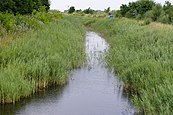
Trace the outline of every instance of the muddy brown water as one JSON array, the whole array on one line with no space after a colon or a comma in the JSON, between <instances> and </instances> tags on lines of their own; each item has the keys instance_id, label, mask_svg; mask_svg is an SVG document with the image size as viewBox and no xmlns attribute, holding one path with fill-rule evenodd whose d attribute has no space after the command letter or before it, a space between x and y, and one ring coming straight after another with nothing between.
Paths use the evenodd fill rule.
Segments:
<instances>
[{"instance_id":1,"label":"muddy brown water","mask_svg":"<svg viewBox=\"0 0 173 115\"><path fill-rule=\"evenodd\" d=\"M86 32L86 46L87 62L82 68L72 71L69 79L69 83L65 86L61 88L52 88L46 91L39 92L30 99L24 99L20 102L14 105L0 105L0 115L134 115L135 111L133 107L130 103L128 98L123 92L123 83L116 77L114 73L109 70L105 67L105 63L103 59L105 54L108 49L108 45L105 40L96 33L92 32Z\"/></svg>"}]
</instances>

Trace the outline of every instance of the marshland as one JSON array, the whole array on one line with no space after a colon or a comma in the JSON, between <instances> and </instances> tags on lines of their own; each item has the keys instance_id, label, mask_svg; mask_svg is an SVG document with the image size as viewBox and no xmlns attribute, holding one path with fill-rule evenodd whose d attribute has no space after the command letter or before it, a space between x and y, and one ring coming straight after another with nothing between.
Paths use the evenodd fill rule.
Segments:
<instances>
[{"instance_id":1,"label":"marshland","mask_svg":"<svg viewBox=\"0 0 173 115\"><path fill-rule=\"evenodd\" d=\"M69 7L69 9L63 12L54 10L50 10L50 3L38 1L33 5L25 6L28 4L23 3L23 7L17 8L12 6L7 8L8 4L4 4L0 2L0 83L0 114L5 115L34 115L43 114L80 115L87 114L97 115L104 114L102 115L126 114L131 115L135 114L158 115L164 115L171 114L173 110L173 79L173 48L172 44L173 40L173 14L172 16L173 5L167 0L164 5L148 0L140 0L121 5L119 10L111 10L109 7L103 11L94 10L90 8L82 10L76 10L74 6ZM18 2L11 0L16 4Z\"/></svg>"}]
</instances>

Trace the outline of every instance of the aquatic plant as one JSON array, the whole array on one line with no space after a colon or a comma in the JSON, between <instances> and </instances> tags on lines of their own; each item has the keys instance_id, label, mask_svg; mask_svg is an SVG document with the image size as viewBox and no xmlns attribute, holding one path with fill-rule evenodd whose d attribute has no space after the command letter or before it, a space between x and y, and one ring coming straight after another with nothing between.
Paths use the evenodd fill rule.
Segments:
<instances>
[{"instance_id":1,"label":"aquatic plant","mask_svg":"<svg viewBox=\"0 0 173 115\"><path fill-rule=\"evenodd\" d=\"M105 36L110 46L110 48L107 57L107 63L108 67L116 69L116 74L124 81L126 90L130 91L132 94L132 100L134 104L139 110L144 111L146 115L161 114L172 114L173 108L173 91L170 89L173 89L173 54L173 47L172 43L173 39L173 27L170 25L165 25L158 23L151 23L148 25L141 25L139 21L122 18L110 20L106 19L99 19L97 18L95 22L91 23L89 26L100 32Z\"/></svg>"},{"instance_id":2,"label":"aquatic plant","mask_svg":"<svg viewBox=\"0 0 173 115\"><path fill-rule=\"evenodd\" d=\"M37 91L37 89L47 88L50 85L62 85L66 83L68 79L68 75L70 71L74 68L80 67L85 59L85 38L84 40L85 32L83 26L82 26L74 20L63 19L56 22L52 22L47 25L44 25L42 29L38 29L37 31L31 31L21 38L17 38L12 41L1 47L0 52L0 103L11 103L20 100L21 97L26 97L31 95Z\"/></svg>"}]
</instances>

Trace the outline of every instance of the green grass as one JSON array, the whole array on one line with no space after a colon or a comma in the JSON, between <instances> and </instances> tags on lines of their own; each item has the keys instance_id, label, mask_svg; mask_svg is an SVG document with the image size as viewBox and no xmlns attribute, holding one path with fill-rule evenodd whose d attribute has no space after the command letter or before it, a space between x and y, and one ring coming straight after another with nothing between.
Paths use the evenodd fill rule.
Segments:
<instances>
[{"instance_id":1,"label":"green grass","mask_svg":"<svg viewBox=\"0 0 173 115\"><path fill-rule=\"evenodd\" d=\"M173 48L173 27L170 25L164 25L157 23L151 23L150 25L142 26L138 21L132 20L121 18L123 19L115 19L111 20L105 19L93 19L93 23L89 24L90 27L103 34L110 45L110 48L107 57L107 63L110 68L114 68L119 77L123 80L125 84L125 88L132 93L132 101L135 106L141 111L145 111L145 114L150 115L165 115L172 114L173 108Z\"/></svg>"},{"instance_id":2,"label":"green grass","mask_svg":"<svg viewBox=\"0 0 173 115\"><path fill-rule=\"evenodd\" d=\"M73 19L66 18L55 22L51 22L47 25L44 25L43 28L36 31L32 31L28 33L23 38L17 38L12 41L1 47L0 52L0 103L11 103L20 100L20 98L26 97L31 95L37 91L37 89L42 88L48 87L50 85L62 85L66 83L68 79L69 72L73 69L81 66L85 58L85 32L83 26Z\"/></svg>"}]
</instances>

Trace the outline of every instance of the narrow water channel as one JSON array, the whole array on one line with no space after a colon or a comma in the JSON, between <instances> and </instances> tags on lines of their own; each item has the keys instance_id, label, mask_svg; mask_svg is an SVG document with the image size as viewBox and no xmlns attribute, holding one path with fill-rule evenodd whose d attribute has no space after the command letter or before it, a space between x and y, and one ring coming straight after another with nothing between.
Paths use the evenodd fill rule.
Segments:
<instances>
[{"instance_id":1,"label":"narrow water channel","mask_svg":"<svg viewBox=\"0 0 173 115\"><path fill-rule=\"evenodd\" d=\"M65 87L59 88L54 88L44 92L41 92L34 96L30 99L25 99L21 102L14 105L5 105L0 107L0 115L134 115L134 110L132 106L131 106L127 97L123 93L122 82L118 80L116 76L106 68L103 59L104 55L108 49L108 45L103 38L102 38L97 34L93 32L87 32L86 37L86 44L87 62L82 68L72 71L69 79L69 83Z\"/></svg>"}]
</instances>

